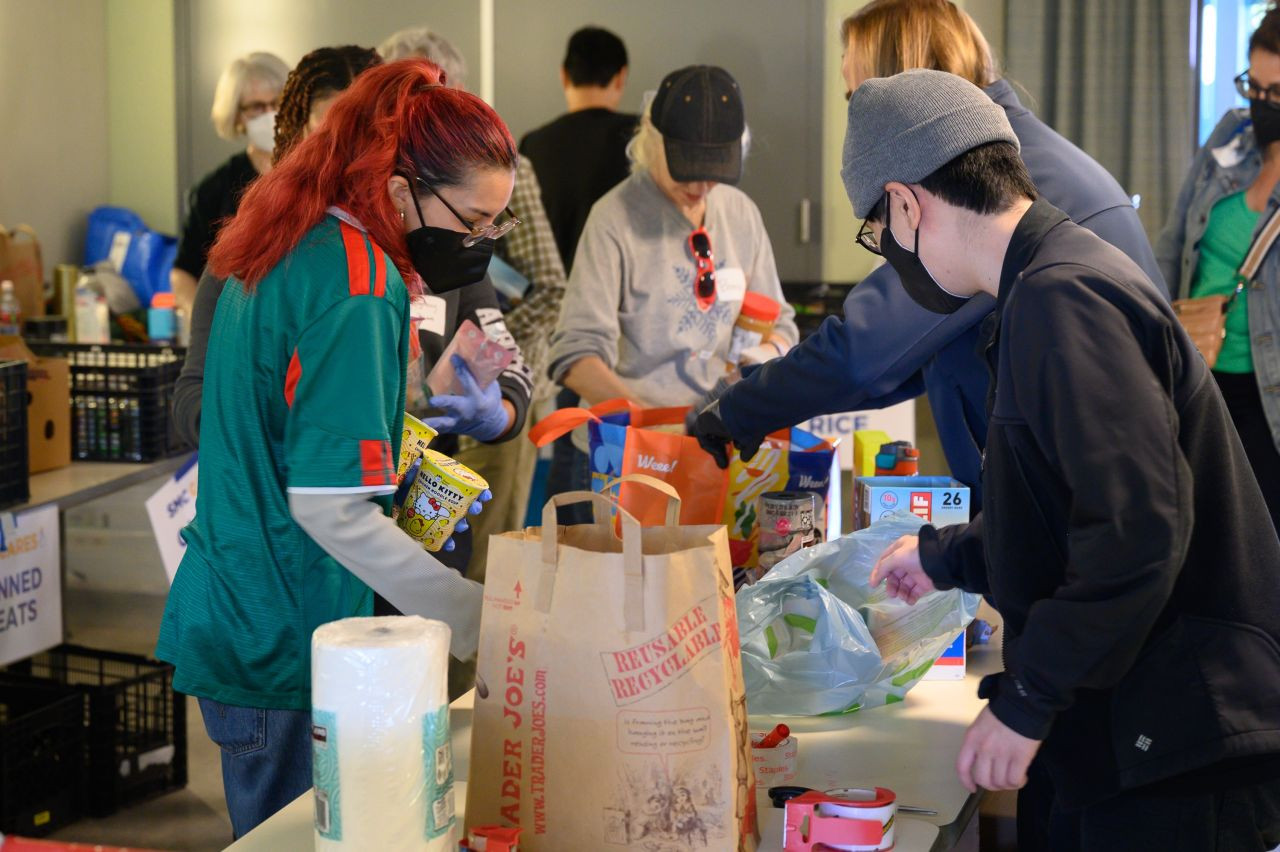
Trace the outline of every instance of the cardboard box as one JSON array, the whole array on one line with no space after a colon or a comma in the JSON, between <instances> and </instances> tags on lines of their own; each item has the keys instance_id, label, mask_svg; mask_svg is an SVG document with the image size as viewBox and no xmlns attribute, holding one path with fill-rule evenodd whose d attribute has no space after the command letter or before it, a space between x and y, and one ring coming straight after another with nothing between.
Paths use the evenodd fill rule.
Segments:
<instances>
[{"instance_id":1,"label":"cardboard box","mask_svg":"<svg viewBox=\"0 0 1280 852\"><path fill-rule=\"evenodd\" d=\"M970 521L970 496L968 487L949 477L912 477L872 476L856 478L854 492L854 530L861 529L895 511L909 511L937 527Z\"/></svg>"},{"instance_id":2,"label":"cardboard box","mask_svg":"<svg viewBox=\"0 0 1280 852\"><path fill-rule=\"evenodd\" d=\"M22 360L28 363L28 393L29 397L28 420L29 471L33 474L66 466L71 463L71 415L69 362L65 359L36 357L18 337L0 336L0 360Z\"/></svg>"},{"instance_id":3,"label":"cardboard box","mask_svg":"<svg viewBox=\"0 0 1280 852\"><path fill-rule=\"evenodd\" d=\"M967 657L966 648L966 631L961 631L951 645L943 652L924 676L923 680L936 681L959 681L964 679L966 672Z\"/></svg>"}]
</instances>

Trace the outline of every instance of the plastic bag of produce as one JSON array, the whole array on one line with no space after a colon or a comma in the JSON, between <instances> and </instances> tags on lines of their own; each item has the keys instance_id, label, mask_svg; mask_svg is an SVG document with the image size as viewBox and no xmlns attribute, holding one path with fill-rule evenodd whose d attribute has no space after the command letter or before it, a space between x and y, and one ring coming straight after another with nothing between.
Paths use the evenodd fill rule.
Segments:
<instances>
[{"instance_id":1,"label":"plastic bag of produce","mask_svg":"<svg viewBox=\"0 0 1280 852\"><path fill-rule=\"evenodd\" d=\"M881 553L902 535L915 534L924 523L912 514L896 513L854 533L798 552L779 564L755 585L742 588L736 598L741 638L742 664L749 710L752 714L809 715L840 713L901 701L976 614L980 597L955 590L928 594L913 606L887 596L883 586L869 588L870 573Z\"/></svg>"}]
</instances>

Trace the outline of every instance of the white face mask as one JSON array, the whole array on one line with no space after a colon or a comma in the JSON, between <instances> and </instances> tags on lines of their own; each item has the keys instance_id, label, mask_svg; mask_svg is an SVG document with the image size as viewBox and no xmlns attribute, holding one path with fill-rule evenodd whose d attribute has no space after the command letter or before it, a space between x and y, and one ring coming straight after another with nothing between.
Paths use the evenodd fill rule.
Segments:
<instances>
[{"instance_id":1,"label":"white face mask","mask_svg":"<svg viewBox=\"0 0 1280 852\"><path fill-rule=\"evenodd\" d=\"M259 150L268 153L272 153L274 149L275 121L277 113L273 111L268 111L249 120L245 123L246 133L249 143Z\"/></svg>"}]
</instances>

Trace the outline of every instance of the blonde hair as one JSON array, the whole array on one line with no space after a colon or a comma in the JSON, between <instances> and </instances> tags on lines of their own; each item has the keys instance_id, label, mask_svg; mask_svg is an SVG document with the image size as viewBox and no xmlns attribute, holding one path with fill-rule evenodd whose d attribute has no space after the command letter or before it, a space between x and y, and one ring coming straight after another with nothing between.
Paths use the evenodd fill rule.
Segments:
<instances>
[{"instance_id":1,"label":"blonde hair","mask_svg":"<svg viewBox=\"0 0 1280 852\"><path fill-rule=\"evenodd\" d=\"M860 79L888 77L907 70L920 69L939 70L957 75L980 87L985 87L999 79L999 72L988 43L973 19L949 0L875 0L843 21L841 28L842 45L854 52L853 59Z\"/></svg>"},{"instance_id":2,"label":"blonde hair","mask_svg":"<svg viewBox=\"0 0 1280 852\"><path fill-rule=\"evenodd\" d=\"M223 71L216 86L211 114L211 120L218 135L224 139L235 140L241 133L239 125L240 101L246 86L250 81L262 82L272 87L277 98L282 91L289 73L289 68L283 60L273 54L265 52L254 52L234 60Z\"/></svg>"}]
</instances>

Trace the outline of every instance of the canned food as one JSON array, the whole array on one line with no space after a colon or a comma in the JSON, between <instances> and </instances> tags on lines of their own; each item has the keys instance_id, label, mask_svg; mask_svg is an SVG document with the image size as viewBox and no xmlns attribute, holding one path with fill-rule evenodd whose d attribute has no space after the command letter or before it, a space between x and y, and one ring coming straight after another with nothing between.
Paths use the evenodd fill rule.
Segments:
<instances>
[{"instance_id":1,"label":"canned food","mask_svg":"<svg viewBox=\"0 0 1280 852\"><path fill-rule=\"evenodd\" d=\"M429 426L409 413L405 413L404 417L402 439L397 468L397 481L402 480L414 459L421 455L427 448L431 440L437 436L437 432Z\"/></svg>"},{"instance_id":2,"label":"canned food","mask_svg":"<svg viewBox=\"0 0 1280 852\"><path fill-rule=\"evenodd\" d=\"M757 579L784 558L816 542L814 525L815 517L815 495L811 492L776 491L763 493L758 500L757 514L759 521L759 565Z\"/></svg>"},{"instance_id":3,"label":"canned food","mask_svg":"<svg viewBox=\"0 0 1280 852\"><path fill-rule=\"evenodd\" d=\"M427 550L433 552L439 551L452 534L459 520L466 516L472 504L488 486L486 481L470 469L442 453L428 449L423 451L421 464L396 519L396 523Z\"/></svg>"}]
</instances>

